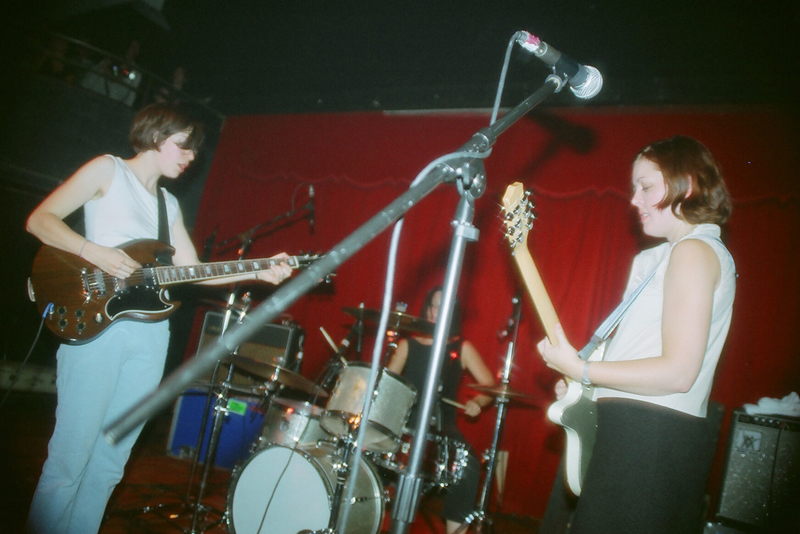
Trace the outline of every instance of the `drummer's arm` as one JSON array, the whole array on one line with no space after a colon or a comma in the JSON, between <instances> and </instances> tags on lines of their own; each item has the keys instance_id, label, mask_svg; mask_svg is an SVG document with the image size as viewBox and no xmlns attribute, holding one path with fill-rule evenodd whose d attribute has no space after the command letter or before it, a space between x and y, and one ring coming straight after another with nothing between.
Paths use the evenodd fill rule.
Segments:
<instances>
[{"instance_id":1,"label":"drummer's arm","mask_svg":"<svg viewBox=\"0 0 800 534\"><path fill-rule=\"evenodd\" d=\"M486 365L480 354L472 343L465 340L462 345L461 352L461 356L464 367L472 375L479 385L486 386L492 386L496 384L492 373ZM467 401L466 406L469 408L465 411L468 416L478 416L481 410L492 403L493 397L480 394Z\"/></svg>"},{"instance_id":2,"label":"drummer's arm","mask_svg":"<svg viewBox=\"0 0 800 534\"><path fill-rule=\"evenodd\" d=\"M406 363L408 354L408 341L405 339L400 339L387 365L388 370L399 375L401 375Z\"/></svg>"}]
</instances>

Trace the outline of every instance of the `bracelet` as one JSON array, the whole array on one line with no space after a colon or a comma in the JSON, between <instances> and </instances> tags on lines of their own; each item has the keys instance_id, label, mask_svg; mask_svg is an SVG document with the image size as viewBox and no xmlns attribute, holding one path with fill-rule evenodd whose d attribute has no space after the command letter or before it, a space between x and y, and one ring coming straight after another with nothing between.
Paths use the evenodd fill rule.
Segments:
<instances>
[{"instance_id":1,"label":"bracelet","mask_svg":"<svg viewBox=\"0 0 800 534\"><path fill-rule=\"evenodd\" d=\"M589 386L593 384L592 383L589 376L589 368L590 362L586 361L584 366L583 371L581 382L581 384L585 386Z\"/></svg>"},{"instance_id":2,"label":"bracelet","mask_svg":"<svg viewBox=\"0 0 800 534\"><path fill-rule=\"evenodd\" d=\"M78 254L79 258L83 259L82 253L86 245L89 241L90 240L86 239L85 240L80 249Z\"/></svg>"}]
</instances>

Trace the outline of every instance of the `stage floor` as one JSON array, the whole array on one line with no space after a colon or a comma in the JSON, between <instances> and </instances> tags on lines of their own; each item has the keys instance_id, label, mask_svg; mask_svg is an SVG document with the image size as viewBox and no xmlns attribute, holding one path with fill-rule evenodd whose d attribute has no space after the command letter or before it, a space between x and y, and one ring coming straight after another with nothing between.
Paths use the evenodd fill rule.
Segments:
<instances>
[{"instance_id":1,"label":"stage floor","mask_svg":"<svg viewBox=\"0 0 800 534\"><path fill-rule=\"evenodd\" d=\"M173 415L171 410L155 417L147 424L134 449L123 479L112 496L107 511L107 516L100 530L100 534L131 534L189 532L194 514L186 507L192 461L167 455L167 447ZM2 434L0 449L0 515L3 519L3 532L22 533L26 515L46 454L47 444L54 426L55 395L46 393L12 392L0 415ZM223 534L229 531L226 524L211 526L221 518L214 510L225 510L233 478L231 469L215 468L210 471L202 504L209 510L197 517L197 525L210 534ZM442 500L433 494L422 499L419 513L409 530L411 534L437 534L445 532L443 524L437 513ZM538 522L534 518L492 515L496 534L535 534ZM388 530L392 500L387 506L382 531ZM302 510L302 496L298 496L298 507Z\"/></svg>"}]
</instances>

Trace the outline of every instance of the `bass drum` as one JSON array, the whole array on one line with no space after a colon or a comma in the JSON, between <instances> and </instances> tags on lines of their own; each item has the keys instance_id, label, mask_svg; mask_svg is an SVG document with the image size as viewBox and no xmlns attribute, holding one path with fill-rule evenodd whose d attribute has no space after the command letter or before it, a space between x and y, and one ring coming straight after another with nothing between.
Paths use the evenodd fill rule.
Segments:
<instances>
[{"instance_id":1,"label":"bass drum","mask_svg":"<svg viewBox=\"0 0 800 534\"><path fill-rule=\"evenodd\" d=\"M339 462L335 449L330 443L321 443L314 447L291 448L283 446L274 446L258 451L235 472L228 497L228 526L231 534L296 534L303 530L317 531L327 528L330 518L336 480L334 464ZM347 524L341 534L378 534L384 513L384 493L382 485L371 465L365 458L361 460L354 484L353 503L349 508ZM343 502L340 506L340 519L345 507Z\"/></svg>"}]
</instances>

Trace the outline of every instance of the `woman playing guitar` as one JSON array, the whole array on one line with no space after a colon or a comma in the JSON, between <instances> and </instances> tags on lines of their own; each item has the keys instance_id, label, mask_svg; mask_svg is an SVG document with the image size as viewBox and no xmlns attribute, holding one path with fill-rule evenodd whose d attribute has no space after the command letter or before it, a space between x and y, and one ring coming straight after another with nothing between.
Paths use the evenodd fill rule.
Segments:
<instances>
[{"instance_id":1,"label":"woman playing guitar","mask_svg":"<svg viewBox=\"0 0 800 534\"><path fill-rule=\"evenodd\" d=\"M61 345L57 355L57 393L56 426L48 448L48 455L29 512L28 531L35 533L76 533L89 534L98 532L109 496L121 477L140 428L112 447L104 438L101 429L158 386L163 372L169 338L168 321L157 322L118 321L108 327L99 337L80 345ZM171 180L180 176L192 162L203 139L202 126L180 112L163 104L154 104L141 110L132 124L130 140L136 155L126 160L110 155L93 158L49 195L29 216L26 228L46 245L75 255L109 275L117 286L143 266L122 249L121 245L136 239L155 239L166 233L174 250L173 263L180 266L200 263L184 224L176 197L166 192L166 230L159 232L158 181L162 176ZM242 279L256 279L277 284L290 275L291 267L278 263L268 269L255 273L208 280L206 284L230 283ZM80 207L84 207L86 236L81 236L66 225L62 220Z\"/></svg>"},{"instance_id":2,"label":"woman playing guitar","mask_svg":"<svg viewBox=\"0 0 800 534\"><path fill-rule=\"evenodd\" d=\"M678 136L648 145L635 158L632 171L632 201L644 233L667 242L642 252L634 260L626 292L630 293L654 270L655 275L623 317L600 362L579 358L558 324L555 328L557 346L544 339L537 346L546 364L576 382L594 386L597 412L597 437L574 513L570 533L690 533L701 529L703 498L708 475L709 435L704 421L714 373L730 325L736 276L733 260L720 239L720 225L728 220L732 203L716 162L706 147L692 138ZM564 532L564 525L556 525L555 492L539 533ZM556 390L563 394L563 381Z\"/></svg>"}]
</instances>

